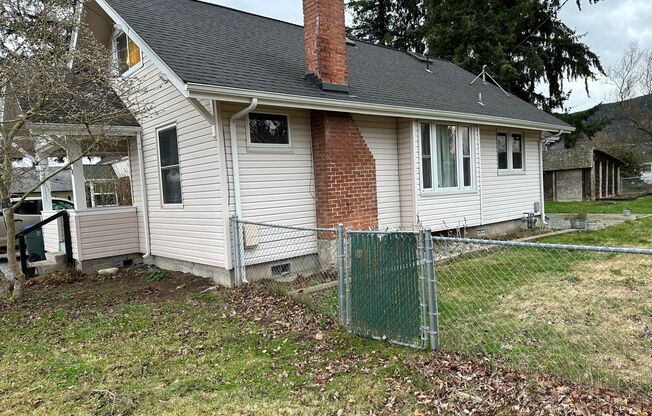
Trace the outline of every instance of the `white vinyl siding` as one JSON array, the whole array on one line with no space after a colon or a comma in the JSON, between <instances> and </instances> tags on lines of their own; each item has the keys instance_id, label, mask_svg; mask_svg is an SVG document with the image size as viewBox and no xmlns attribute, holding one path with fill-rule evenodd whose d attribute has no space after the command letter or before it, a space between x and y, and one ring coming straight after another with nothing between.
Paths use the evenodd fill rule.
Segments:
<instances>
[{"instance_id":1,"label":"white vinyl siding","mask_svg":"<svg viewBox=\"0 0 652 416\"><path fill-rule=\"evenodd\" d=\"M316 227L316 213L315 188L312 159L312 146L310 130L310 112L303 110L283 110L283 114L288 114L291 146L285 149L248 148L246 134L246 117L237 121L238 148L242 209L242 218L252 221L295 226ZM253 264L317 253L317 240L314 234L306 238L306 233L297 233L300 239L281 246L270 241L269 229L256 227L260 241L259 246L245 250L246 264ZM225 103L221 103L221 108L224 131L229 182L229 197L232 216L235 208L231 156L231 142L229 125L230 117L236 112L241 110L244 106ZM277 113L273 109L261 107L255 110L260 113ZM293 234L286 232L286 237Z\"/></svg>"},{"instance_id":2,"label":"white vinyl siding","mask_svg":"<svg viewBox=\"0 0 652 416\"><path fill-rule=\"evenodd\" d=\"M415 136L413 127L417 125L410 120L404 119L399 119L397 123L398 139L399 180L401 223L401 228L408 230L413 229L417 226L416 217L416 186L414 179L417 175L415 167L414 152L415 148L414 144Z\"/></svg>"},{"instance_id":3,"label":"white vinyl siding","mask_svg":"<svg viewBox=\"0 0 652 416\"><path fill-rule=\"evenodd\" d=\"M488 126L481 126L480 133L482 146L481 150L482 158L482 186L484 206L484 222L488 224L522 218L524 213L534 211L534 203L540 201L540 182L539 143L540 133L536 131L523 131L524 143L524 170L518 174L502 175L498 168L498 159L496 149L496 137L498 132L505 132L505 129Z\"/></svg>"},{"instance_id":4,"label":"white vinyl siding","mask_svg":"<svg viewBox=\"0 0 652 416\"><path fill-rule=\"evenodd\" d=\"M73 254L76 259L81 261L139 253L140 251L137 225L138 221L136 207L120 207L116 208L97 209L78 212L71 212L71 231L73 243Z\"/></svg>"},{"instance_id":5,"label":"white vinyl siding","mask_svg":"<svg viewBox=\"0 0 652 416\"><path fill-rule=\"evenodd\" d=\"M396 118L372 116L354 115L354 121L374 158L376 166L376 179L378 214L379 229L396 228L401 228L401 199L399 181L399 167L397 122Z\"/></svg>"},{"instance_id":6,"label":"white vinyl siding","mask_svg":"<svg viewBox=\"0 0 652 416\"><path fill-rule=\"evenodd\" d=\"M162 80L159 72L148 57L143 57L144 68L133 75L142 80L147 93L138 99L154 108L154 112L142 120L144 161L149 207L151 245L152 255L211 266L225 267L227 257L225 239L228 235L223 217L222 184L219 165L221 146L213 137L211 125L178 91L171 83ZM180 170L182 174L181 183L183 195L183 208L163 208L160 184L156 128L177 123ZM131 155L134 204L142 210L142 198L137 170L137 153L133 145ZM142 224L139 224L141 239L141 251L144 251ZM208 100L201 100L202 104L210 109Z\"/></svg>"}]
</instances>

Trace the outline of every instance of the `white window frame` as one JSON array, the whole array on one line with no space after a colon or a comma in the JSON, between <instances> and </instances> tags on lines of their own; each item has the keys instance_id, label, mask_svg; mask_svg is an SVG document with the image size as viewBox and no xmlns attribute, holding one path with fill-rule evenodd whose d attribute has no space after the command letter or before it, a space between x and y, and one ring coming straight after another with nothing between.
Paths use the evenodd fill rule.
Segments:
<instances>
[{"instance_id":1,"label":"white window frame","mask_svg":"<svg viewBox=\"0 0 652 416\"><path fill-rule=\"evenodd\" d=\"M496 132L496 153L495 151L497 166L498 174L524 174L526 169L525 162L526 137L524 132L520 131L503 129ZM500 168L499 166L497 140L499 135L505 134L507 141L507 168ZM513 168L513 135L520 135L521 139L521 168L517 169Z\"/></svg>"},{"instance_id":2,"label":"white window frame","mask_svg":"<svg viewBox=\"0 0 652 416\"><path fill-rule=\"evenodd\" d=\"M467 124L442 121L420 121L418 126L419 136L419 161L421 194L438 194L453 193L476 192L476 138L474 126ZM456 126L456 157L457 187L452 187L440 188L438 174L437 157L439 149L439 142L437 139L437 125L446 126ZM423 188L424 181L423 160L423 153L421 137L422 131L421 124L429 124L430 138L430 146L431 178L432 188ZM461 132L462 128L467 128L469 135L470 165L470 173L471 177L470 186L464 186L463 173L463 158L462 136Z\"/></svg>"},{"instance_id":3,"label":"white window frame","mask_svg":"<svg viewBox=\"0 0 652 416\"><path fill-rule=\"evenodd\" d=\"M130 40L135 43L133 39L125 31L115 28L112 38L112 52L113 58L115 63L118 63L119 58L118 54L117 43L117 38L124 34L127 38L128 42ZM130 76L139 70L144 67L143 58L143 50L139 45L135 45L139 47L140 57L140 61L135 65L131 67L126 71L119 75L125 78Z\"/></svg>"},{"instance_id":4,"label":"white window frame","mask_svg":"<svg viewBox=\"0 0 652 416\"><path fill-rule=\"evenodd\" d=\"M179 139L179 132L178 123L173 123L156 128L156 143L157 159L159 182L160 203L162 208L167 208L178 209L184 207L183 181L180 164ZM179 158L177 165L168 165L166 168L177 166L179 170L181 193L181 203L165 203L163 189L163 180L161 160L160 141L159 133L175 127L177 135L177 150Z\"/></svg>"},{"instance_id":5,"label":"white window frame","mask_svg":"<svg viewBox=\"0 0 652 416\"><path fill-rule=\"evenodd\" d=\"M248 149L256 151L279 151L284 152L292 149L292 134L291 119L289 114L285 112L271 111L263 110L261 111L253 111L246 116L245 121L247 148ZM283 116L287 118L288 131L288 144L275 144L253 143L251 141L250 118L251 113L256 114Z\"/></svg>"}]
</instances>

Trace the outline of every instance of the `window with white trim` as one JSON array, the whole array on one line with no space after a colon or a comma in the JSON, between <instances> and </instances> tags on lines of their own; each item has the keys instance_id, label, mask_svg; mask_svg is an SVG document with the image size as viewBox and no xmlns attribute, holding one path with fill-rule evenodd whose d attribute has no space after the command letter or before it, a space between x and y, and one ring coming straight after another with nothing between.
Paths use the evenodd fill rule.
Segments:
<instances>
[{"instance_id":1,"label":"window with white trim","mask_svg":"<svg viewBox=\"0 0 652 416\"><path fill-rule=\"evenodd\" d=\"M473 168L474 148L470 127L465 125L429 123L421 123L420 128L421 144L421 177L422 191L448 191L472 189L474 185L474 172Z\"/></svg>"},{"instance_id":2,"label":"window with white trim","mask_svg":"<svg viewBox=\"0 0 652 416\"><path fill-rule=\"evenodd\" d=\"M177 137L177 129L175 125L158 131L159 156L163 205L169 205L182 204L182 194Z\"/></svg>"},{"instance_id":3,"label":"window with white trim","mask_svg":"<svg viewBox=\"0 0 652 416\"><path fill-rule=\"evenodd\" d=\"M142 65L142 53L139 47L123 32L118 32L114 37L114 53L118 68L120 74L125 75L131 72Z\"/></svg>"},{"instance_id":4,"label":"window with white trim","mask_svg":"<svg viewBox=\"0 0 652 416\"><path fill-rule=\"evenodd\" d=\"M247 128L248 134L248 144L252 146L269 147L289 147L291 143L289 124L289 117L284 114L256 113L250 113L248 116L248 124Z\"/></svg>"},{"instance_id":5,"label":"window with white trim","mask_svg":"<svg viewBox=\"0 0 652 416\"><path fill-rule=\"evenodd\" d=\"M501 171L522 171L524 167L524 143L523 134L512 132L508 133L500 132L497 135L497 149L498 169Z\"/></svg>"}]
</instances>

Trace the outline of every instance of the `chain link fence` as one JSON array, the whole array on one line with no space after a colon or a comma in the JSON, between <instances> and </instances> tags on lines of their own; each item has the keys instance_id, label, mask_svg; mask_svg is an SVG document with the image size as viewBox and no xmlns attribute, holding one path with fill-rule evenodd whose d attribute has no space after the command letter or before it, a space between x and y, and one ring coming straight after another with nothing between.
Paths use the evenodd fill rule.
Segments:
<instances>
[{"instance_id":1,"label":"chain link fence","mask_svg":"<svg viewBox=\"0 0 652 416\"><path fill-rule=\"evenodd\" d=\"M544 244L434 237L440 321L441 349L460 352L533 371L559 375L571 381L608 387L652 391L652 254L652 250Z\"/></svg>"},{"instance_id":2,"label":"chain link fence","mask_svg":"<svg viewBox=\"0 0 652 416\"><path fill-rule=\"evenodd\" d=\"M414 347L463 353L495 364L556 375L573 382L612 388L624 388L642 391L652 398L652 250L546 244L433 236L429 230L418 232L378 232L312 228L234 221L237 273L242 282L262 285L274 293L294 297L319 312L338 317L346 330L362 336Z\"/></svg>"},{"instance_id":3,"label":"chain link fence","mask_svg":"<svg viewBox=\"0 0 652 416\"><path fill-rule=\"evenodd\" d=\"M628 197L636 197L648 194L652 194L652 183L648 182L643 179L639 177L632 177L628 178L621 178L621 189L619 193L623 196Z\"/></svg>"},{"instance_id":4,"label":"chain link fence","mask_svg":"<svg viewBox=\"0 0 652 416\"><path fill-rule=\"evenodd\" d=\"M337 315L339 310L338 285L338 276L341 258L337 248L342 249L337 229L318 228L264 223L232 219L232 231L234 242L236 284L260 284L272 293L291 296L321 313Z\"/></svg>"}]
</instances>

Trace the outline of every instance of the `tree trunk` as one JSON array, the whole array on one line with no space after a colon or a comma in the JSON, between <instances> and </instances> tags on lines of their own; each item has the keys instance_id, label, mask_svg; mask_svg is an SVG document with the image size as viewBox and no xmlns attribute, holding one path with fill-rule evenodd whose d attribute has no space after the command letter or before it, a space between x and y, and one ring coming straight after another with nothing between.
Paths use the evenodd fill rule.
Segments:
<instances>
[{"instance_id":1,"label":"tree trunk","mask_svg":"<svg viewBox=\"0 0 652 416\"><path fill-rule=\"evenodd\" d=\"M11 276L13 279L13 287L12 300L17 300L21 298L23 294L23 290L25 282L25 277L20 268L16 259L16 255L15 238L16 234L14 210L11 208L5 208L3 212L6 225L7 234L7 259L10 270Z\"/></svg>"}]
</instances>

